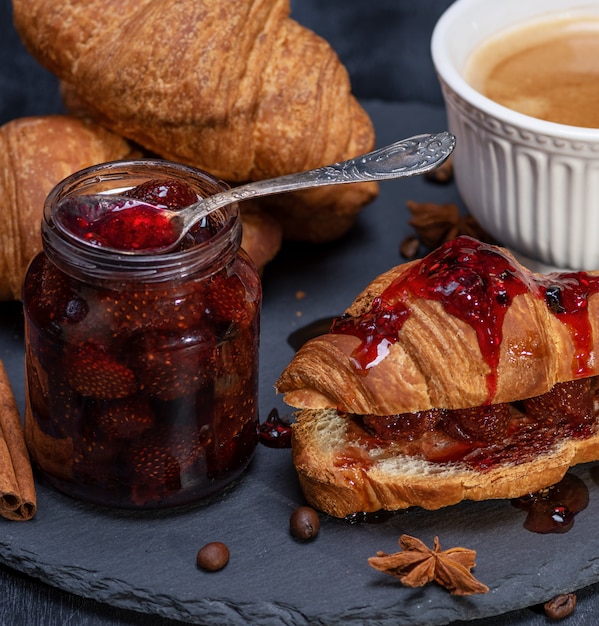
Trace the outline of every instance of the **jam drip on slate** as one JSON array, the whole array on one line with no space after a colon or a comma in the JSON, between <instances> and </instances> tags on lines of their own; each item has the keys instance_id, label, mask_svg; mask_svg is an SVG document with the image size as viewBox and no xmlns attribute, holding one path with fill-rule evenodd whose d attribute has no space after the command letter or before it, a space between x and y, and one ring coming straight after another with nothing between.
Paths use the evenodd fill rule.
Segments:
<instances>
[{"instance_id":1,"label":"jam drip on slate","mask_svg":"<svg viewBox=\"0 0 599 626\"><path fill-rule=\"evenodd\" d=\"M289 422L280 417L277 409L273 408L270 412L266 420L259 425L259 442L269 448L291 448L291 444L292 426Z\"/></svg>"},{"instance_id":2,"label":"jam drip on slate","mask_svg":"<svg viewBox=\"0 0 599 626\"><path fill-rule=\"evenodd\" d=\"M513 506L527 512L527 516L524 522L524 527L528 530L541 534L556 533L565 533L573 527L575 515L587 507L589 500L588 489L583 480L568 472L560 482L555 485L527 495L512 500Z\"/></svg>"},{"instance_id":3,"label":"jam drip on slate","mask_svg":"<svg viewBox=\"0 0 599 626\"><path fill-rule=\"evenodd\" d=\"M536 276L515 266L512 260L499 248L462 236L451 241L434 251L395 280L372 303L370 310L358 317L340 317L333 321L330 332L356 336L362 341L351 356L355 367L365 373L387 355L389 346L397 341L401 330L411 313L411 300L421 298L440 302L447 312L470 325L475 331L483 357L490 368L487 383L489 404L495 392L504 318L514 298L520 294L529 293L544 299L549 309L568 329L576 348L572 370L574 378L588 376L596 372L592 347L592 336L588 312L588 297L599 291L599 278L582 272Z\"/></svg>"}]
</instances>

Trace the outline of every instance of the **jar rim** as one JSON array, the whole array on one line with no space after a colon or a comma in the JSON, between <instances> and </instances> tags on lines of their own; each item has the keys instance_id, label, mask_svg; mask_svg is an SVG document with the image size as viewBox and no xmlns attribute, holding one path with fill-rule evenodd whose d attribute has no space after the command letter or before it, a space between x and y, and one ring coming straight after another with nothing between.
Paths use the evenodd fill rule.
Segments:
<instances>
[{"instance_id":1,"label":"jar rim","mask_svg":"<svg viewBox=\"0 0 599 626\"><path fill-rule=\"evenodd\" d=\"M114 183L126 177L149 180L159 178L178 178L210 189L206 196L228 189L230 185L205 171L188 165L162 159L142 158L138 159L111 161L87 167L66 177L51 190L45 201L42 223L42 244L50 259L68 273L75 273L95 278L114 278L115 273L121 278L154 281L170 280L208 270L216 261L236 254L241 244L241 223L238 204L232 203L213 212L208 218L216 228L210 237L186 249L156 254L133 254L105 249L87 244L76 238L69 238L67 234L57 228L53 218L56 207L66 197L96 192L100 189L119 189Z\"/></svg>"}]
</instances>

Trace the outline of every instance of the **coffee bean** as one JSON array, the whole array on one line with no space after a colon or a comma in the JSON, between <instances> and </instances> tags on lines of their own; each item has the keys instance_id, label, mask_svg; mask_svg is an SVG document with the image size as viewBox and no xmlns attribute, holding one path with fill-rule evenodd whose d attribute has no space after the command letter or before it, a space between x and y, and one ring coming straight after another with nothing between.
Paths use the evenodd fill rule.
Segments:
<instances>
[{"instance_id":1,"label":"coffee bean","mask_svg":"<svg viewBox=\"0 0 599 626\"><path fill-rule=\"evenodd\" d=\"M318 534L320 525L318 513L313 508L306 506L301 506L294 510L290 517L290 530L292 535L297 538L304 540L313 539Z\"/></svg>"},{"instance_id":2,"label":"coffee bean","mask_svg":"<svg viewBox=\"0 0 599 626\"><path fill-rule=\"evenodd\" d=\"M571 593L569 594L560 594L544 604L544 609L545 613L549 618L558 620L567 617L575 610L577 598L575 594Z\"/></svg>"},{"instance_id":3,"label":"coffee bean","mask_svg":"<svg viewBox=\"0 0 599 626\"><path fill-rule=\"evenodd\" d=\"M215 541L207 544L200 549L197 555L197 566L208 571L217 571L225 567L229 561L230 553L228 547L222 542Z\"/></svg>"}]
</instances>

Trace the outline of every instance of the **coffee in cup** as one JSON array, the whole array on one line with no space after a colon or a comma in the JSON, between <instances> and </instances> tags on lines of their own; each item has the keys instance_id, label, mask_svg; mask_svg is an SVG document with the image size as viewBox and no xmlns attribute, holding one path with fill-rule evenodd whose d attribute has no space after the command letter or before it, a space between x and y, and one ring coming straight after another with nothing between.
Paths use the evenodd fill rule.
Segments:
<instances>
[{"instance_id":1,"label":"coffee in cup","mask_svg":"<svg viewBox=\"0 0 599 626\"><path fill-rule=\"evenodd\" d=\"M431 50L446 105L448 129L456 136L456 148L453 154L455 181L464 205L488 233L519 256L532 269L539 271L599 269L599 247L596 242L599 229L599 123L594 123L589 116L598 105L583 108L582 126L550 121L514 110L486 96L465 77L465 70L477 51L489 42L511 36L512 41L503 45L503 54L489 55L499 60L530 47L533 36L522 31L530 24L535 25L540 42L551 38L552 24L570 20L578 41L587 28L599 33L599 0L503 0L497 3L486 0L455 0L440 18L433 31ZM568 80L569 71L560 90L565 93L568 109L574 109L575 90ZM599 59L597 52L588 52L582 63ZM557 84L555 61L550 66L553 84ZM524 81L517 79L516 86L521 94ZM598 82L596 75L590 82Z\"/></svg>"},{"instance_id":2,"label":"coffee in cup","mask_svg":"<svg viewBox=\"0 0 599 626\"><path fill-rule=\"evenodd\" d=\"M521 25L504 30L487 40L475 49L468 60L463 75L473 88L497 103L524 114L544 120L578 127L599 128L599 17L572 17L563 16L529 21Z\"/></svg>"}]
</instances>

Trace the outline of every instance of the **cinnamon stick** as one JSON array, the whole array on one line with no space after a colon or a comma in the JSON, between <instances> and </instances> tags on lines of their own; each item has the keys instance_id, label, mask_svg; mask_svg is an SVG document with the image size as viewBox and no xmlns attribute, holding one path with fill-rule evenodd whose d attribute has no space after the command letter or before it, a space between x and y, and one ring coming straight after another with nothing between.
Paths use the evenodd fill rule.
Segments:
<instances>
[{"instance_id":1,"label":"cinnamon stick","mask_svg":"<svg viewBox=\"0 0 599 626\"><path fill-rule=\"evenodd\" d=\"M35 514L37 506L35 488L31 464L24 437L23 428L13 391L3 363L0 359L0 515L10 520L25 521L31 519Z\"/></svg>"}]
</instances>

